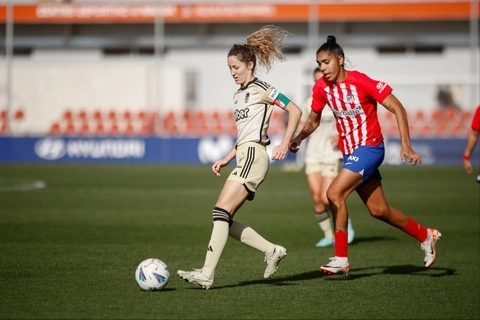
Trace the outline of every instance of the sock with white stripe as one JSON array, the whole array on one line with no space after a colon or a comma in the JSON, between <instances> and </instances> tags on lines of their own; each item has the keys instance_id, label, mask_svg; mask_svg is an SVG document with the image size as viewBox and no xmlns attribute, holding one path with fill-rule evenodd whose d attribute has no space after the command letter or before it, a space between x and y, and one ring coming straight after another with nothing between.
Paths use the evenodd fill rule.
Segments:
<instances>
[{"instance_id":1,"label":"sock with white stripe","mask_svg":"<svg viewBox=\"0 0 480 320\"><path fill-rule=\"evenodd\" d=\"M333 230L330 219L329 220L329 215L327 210L324 211L319 213L315 213L315 216L318 223L321 229L324 233L326 238L334 238L333 231Z\"/></svg>"}]
</instances>

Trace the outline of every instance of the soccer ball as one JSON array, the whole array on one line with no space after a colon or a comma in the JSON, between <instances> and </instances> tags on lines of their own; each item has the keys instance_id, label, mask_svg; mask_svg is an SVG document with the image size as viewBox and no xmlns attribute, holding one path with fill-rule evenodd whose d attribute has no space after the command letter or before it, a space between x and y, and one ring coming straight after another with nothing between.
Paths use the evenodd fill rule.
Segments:
<instances>
[{"instance_id":1,"label":"soccer ball","mask_svg":"<svg viewBox=\"0 0 480 320\"><path fill-rule=\"evenodd\" d=\"M169 279L170 273L167 265L162 261L158 259L154 258L150 258L141 262L136 269L135 274L135 278L138 285L142 290L147 291L156 291L163 290L167 286Z\"/></svg>"}]
</instances>

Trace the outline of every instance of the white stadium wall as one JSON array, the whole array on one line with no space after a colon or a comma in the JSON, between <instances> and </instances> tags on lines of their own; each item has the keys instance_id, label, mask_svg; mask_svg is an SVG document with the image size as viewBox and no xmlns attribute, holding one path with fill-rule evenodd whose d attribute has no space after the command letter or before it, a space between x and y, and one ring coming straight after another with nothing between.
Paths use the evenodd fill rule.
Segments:
<instances>
[{"instance_id":1,"label":"white stadium wall","mask_svg":"<svg viewBox=\"0 0 480 320\"><path fill-rule=\"evenodd\" d=\"M172 110L183 111L187 106L186 89L187 73L195 73L195 104L188 108L207 109L228 109L232 104L232 96L237 87L229 74L226 57L227 49L197 50L177 50L170 50L162 59L128 57L124 58L105 58L97 54L71 56L67 59L62 59L62 54L40 54L28 59L16 58L12 65L12 109L22 108L26 116L20 127L11 127L14 134L45 134L52 122L60 118L65 109L77 109L109 111L113 109L117 111L154 110L161 112ZM446 48L442 54L422 54L380 55L373 49L345 48L345 52L352 68L366 73L372 77L389 83L408 110L424 109L429 110L436 108L437 86L445 84L452 86L458 102L463 109L473 109L479 102L478 92L479 84L478 62L476 71L472 71L472 55L469 48ZM288 61L275 65L270 73L260 72L259 76L301 104L308 94L311 83L311 72L315 66L315 53L305 53L287 56ZM6 105L6 72L0 72L0 110ZM0 60L0 70L6 70L5 60Z\"/></svg>"}]
</instances>

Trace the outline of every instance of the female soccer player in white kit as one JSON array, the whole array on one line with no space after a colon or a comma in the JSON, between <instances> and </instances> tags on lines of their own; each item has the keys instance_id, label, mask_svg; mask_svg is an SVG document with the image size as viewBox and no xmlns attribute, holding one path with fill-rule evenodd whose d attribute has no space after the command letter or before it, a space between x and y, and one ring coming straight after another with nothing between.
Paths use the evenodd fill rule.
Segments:
<instances>
[{"instance_id":1,"label":"female soccer player in white kit","mask_svg":"<svg viewBox=\"0 0 480 320\"><path fill-rule=\"evenodd\" d=\"M189 271L178 270L179 277L187 281L198 284L204 289L208 289L213 285L215 270L229 236L264 253L267 264L264 274L264 278L269 278L277 270L279 262L288 254L284 247L269 242L251 228L237 221L233 221L233 217L246 200L253 200L258 187L264 180L268 172L270 159L267 153L266 147L270 142L267 132L273 109L277 107L289 113L287 128L280 145L273 148L272 155L272 160L281 160L285 158L288 152L288 144L294 133L302 113L299 107L288 98L269 84L258 79L254 74L257 63L265 67L268 72L276 60L284 61L284 57L280 45L289 32L274 26L266 26L247 37L245 44L234 44L227 55L228 66L232 77L240 87L233 97L235 109L234 114L238 132L236 144L224 158L215 162L211 168L218 177L222 168L226 166L236 157L237 164L227 179L212 212L213 222L213 228L203 267Z\"/></svg>"}]
</instances>

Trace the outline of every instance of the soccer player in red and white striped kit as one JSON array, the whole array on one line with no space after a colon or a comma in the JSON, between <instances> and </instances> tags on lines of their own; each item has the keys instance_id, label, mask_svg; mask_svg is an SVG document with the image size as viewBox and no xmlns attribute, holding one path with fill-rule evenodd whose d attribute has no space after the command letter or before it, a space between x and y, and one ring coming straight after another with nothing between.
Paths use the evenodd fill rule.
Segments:
<instances>
[{"instance_id":1,"label":"soccer player in red and white striped kit","mask_svg":"<svg viewBox=\"0 0 480 320\"><path fill-rule=\"evenodd\" d=\"M403 162L407 158L412 165L421 164L423 158L411 148L409 129L406 111L402 104L392 93L392 88L384 82L375 80L360 72L353 70L346 70L344 66L345 58L344 52L334 36L328 36L326 41L317 51L316 56L318 65L323 75L314 85L310 117L299 134L290 141L289 147L292 152L297 151L302 141L310 135L319 126L323 108L329 105L335 116L337 130L340 136L339 146L344 158L343 167L328 189L327 194L334 221L335 255L328 264L320 267L320 271L329 274L348 274L350 267L348 259L348 234L347 230L348 214L346 201L348 196L355 190L368 209L370 215L399 229L418 240L425 255L424 261L425 267L430 267L434 262L437 254L436 244L442 233L433 228L427 228L395 208L388 205L382 186L379 168L383 161L385 153L383 137L377 114L377 102L382 105L396 116L400 136L401 146L400 156Z\"/></svg>"}]
</instances>

